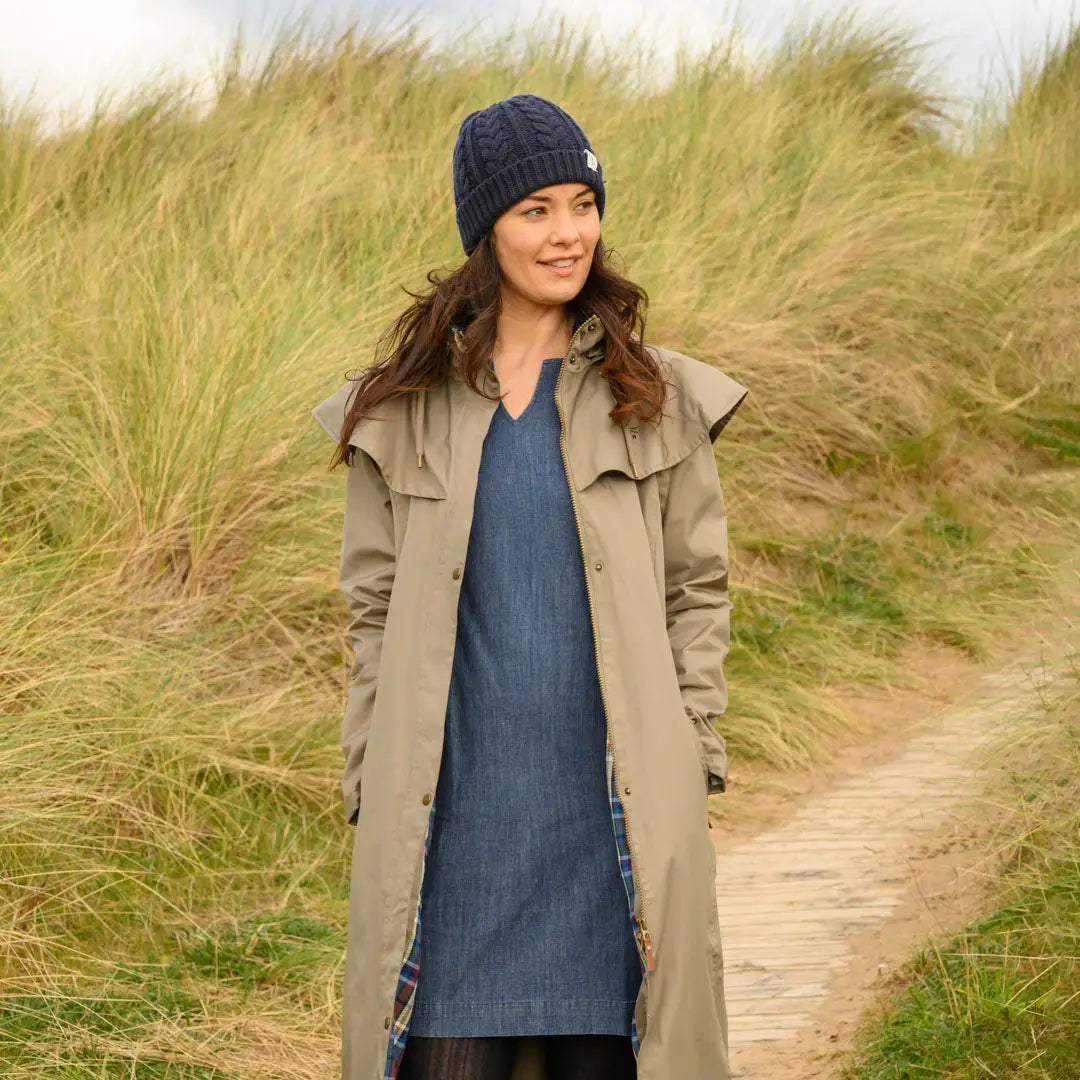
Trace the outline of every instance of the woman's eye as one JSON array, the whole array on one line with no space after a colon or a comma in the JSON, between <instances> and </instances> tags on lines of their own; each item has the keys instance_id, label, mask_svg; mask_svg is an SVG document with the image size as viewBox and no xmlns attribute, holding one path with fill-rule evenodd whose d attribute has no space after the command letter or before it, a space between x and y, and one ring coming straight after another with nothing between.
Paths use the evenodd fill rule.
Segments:
<instances>
[{"instance_id":1,"label":"woman's eye","mask_svg":"<svg viewBox=\"0 0 1080 1080\"><path fill-rule=\"evenodd\" d=\"M530 216L536 212L544 210L546 208L539 206L528 209L525 211L523 216ZM578 203L578 208L590 208L595 205L595 200L586 200L579 204Z\"/></svg>"}]
</instances>

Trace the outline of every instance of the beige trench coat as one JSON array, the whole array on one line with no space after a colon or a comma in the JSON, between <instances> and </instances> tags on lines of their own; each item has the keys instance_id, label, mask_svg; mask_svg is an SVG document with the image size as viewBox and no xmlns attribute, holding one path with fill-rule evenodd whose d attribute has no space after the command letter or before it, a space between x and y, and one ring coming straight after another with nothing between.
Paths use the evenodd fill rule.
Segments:
<instances>
[{"instance_id":1,"label":"beige trench coat","mask_svg":"<svg viewBox=\"0 0 1080 1080\"><path fill-rule=\"evenodd\" d=\"M627 827L644 976L635 1008L639 1080L728 1080L727 1027L713 850L708 831L707 792L722 790L728 769L724 741L713 725L728 703L722 665L730 643L726 516L712 444L748 390L713 367L671 350L654 348L672 385L661 426L639 423L624 431L607 415L615 403L597 362L603 357L603 326L593 315L575 331L559 375L555 394L563 424L563 453L581 540L602 691ZM339 582L350 612L349 634L355 653L343 725L345 821L355 825L343 1005L343 1080L383 1080L399 972L412 938L424 864L424 842L440 765L458 608L482 446L496 403L468 389L460 375L461 337L453 333L450 376L436 389L391 400L357 426L350 442L358 449L348 470ZM331 438L339 436L351 382L312 410ZM494 372L486 372L488 389L499 390Z\"/></svg>"}]
</instances>

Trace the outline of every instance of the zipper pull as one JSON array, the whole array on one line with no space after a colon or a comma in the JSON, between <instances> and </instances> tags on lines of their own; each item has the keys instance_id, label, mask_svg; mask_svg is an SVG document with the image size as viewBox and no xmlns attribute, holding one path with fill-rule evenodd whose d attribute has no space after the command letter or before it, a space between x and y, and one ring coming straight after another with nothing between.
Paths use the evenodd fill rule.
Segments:
<instances>
[{"instance_id":1,"label":"zipper pull","mask_svg":"<svg viewBox=\"0 0 1080 1080\"><path fill-rule=\"evenodd\" d=\"M646 924L641 921L639 931L646 959L647 971L653 971L655 967L652 946L651 934Z\"/></svg>"}]
</instances>

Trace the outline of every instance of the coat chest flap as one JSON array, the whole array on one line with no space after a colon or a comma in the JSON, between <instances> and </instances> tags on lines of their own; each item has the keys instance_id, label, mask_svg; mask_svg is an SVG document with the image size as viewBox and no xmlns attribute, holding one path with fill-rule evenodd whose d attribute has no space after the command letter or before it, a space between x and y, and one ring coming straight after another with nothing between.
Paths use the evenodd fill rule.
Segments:
<instances>
[{"instance_id":1,"label":"coat chest flap","mask_svg":"<svg viewBox=\"0 0 1080 1080\"><path fill-rule=\"evenodd\" d=\"M613 422L609 414L615 402L598 363L589 363L564 370L560 390L566 426L567 453L577 489L584 490L606 473L619 473L638 481L677 464L706 439L715 440L748 391L717 368L670 349L649 346L658 359L669 388L660 423L631 420L624 426ZM349 441L373 459L392 493L428 499L447 498L452 467L452 412L470 391L455 377L429 391L399 396L382 402L377 415L358 422ZM347 382L311 411L332 439L338 439L354 382Z\"/></svg>"}]
</instances>

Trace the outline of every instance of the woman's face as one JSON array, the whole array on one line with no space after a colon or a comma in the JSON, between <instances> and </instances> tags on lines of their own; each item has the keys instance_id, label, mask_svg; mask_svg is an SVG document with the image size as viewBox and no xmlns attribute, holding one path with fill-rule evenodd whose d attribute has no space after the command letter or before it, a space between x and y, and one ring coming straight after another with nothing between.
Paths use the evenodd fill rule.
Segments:
<instances>
[{"instance_id":1,"label":"woman's face","mask_svg":"<svg viewBox=\"0 0 1080 1080\"><path fill-rule=\"evenodd\" d=\"M600 233L600 220L592 188L579 182L541 187L503 213L493 225L493 239L504 291L509 290L536 304L547 306L563 304L575 297L586 280ZM568 266L558 265L571 259Z\"/></svg>"}]
</instances>

